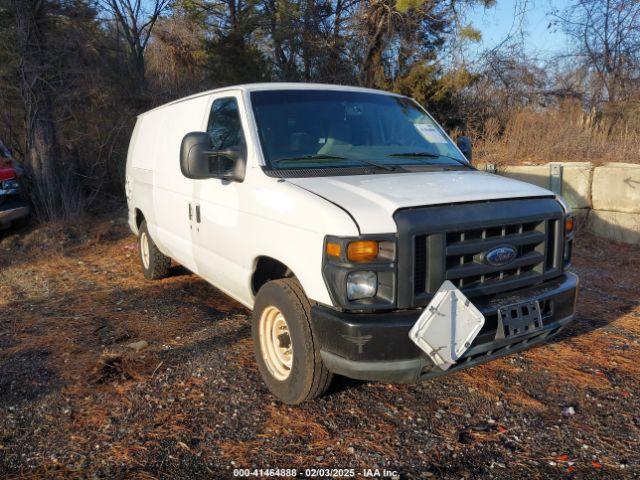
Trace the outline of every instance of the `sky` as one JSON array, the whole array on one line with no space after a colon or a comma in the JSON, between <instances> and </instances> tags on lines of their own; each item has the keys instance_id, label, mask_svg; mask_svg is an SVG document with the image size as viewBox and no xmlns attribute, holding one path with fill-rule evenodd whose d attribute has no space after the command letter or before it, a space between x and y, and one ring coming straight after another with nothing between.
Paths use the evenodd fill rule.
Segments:
<instances>
[{"instance_id":1,"label":"sky","mask_svg":"<svg viewBox=\"0 0 640 480\"><path fill-rule=\"evenodd\" d=\"M551 18L550 14L552 10L557 9L561 10L569 5L571 0L497 0L496 5L488 9L478 6L468 9L467 18L471 25L482 32L482 40L479 44L469 47L469 52L473 55L494 47L498 45L511 34L517 35L522 25L524 33L524 45L527 52L536 56L545 57L565 51L568 46L567 37L555 27L548 28Z\"/></svg>"}]
</instances>

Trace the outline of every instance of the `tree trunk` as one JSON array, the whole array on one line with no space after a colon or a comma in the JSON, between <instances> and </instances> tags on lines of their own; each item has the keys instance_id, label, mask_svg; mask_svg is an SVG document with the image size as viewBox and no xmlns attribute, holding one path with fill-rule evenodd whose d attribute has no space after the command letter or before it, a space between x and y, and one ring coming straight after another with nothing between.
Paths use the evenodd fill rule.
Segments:
<instances>
[{"instance_id":1,"label":"tree trunk","mask_svg":"<svg viewBox=\"0 0 640 480\"><path fill-rule=\"evenodd\" d=\"M26 132L25 161L29 178L33 188L32 192L36 205L45 216L56 216L60 213L58 209L60 205L58 186L60 153L54 120L51 89L47 80L47 63L45 31L46 13L44 0L12 0L15 13L18 41L17 47L22 57L21 70L21 87L25 110Z\"/></svg>"},{"instance_id":2,"label":"tree trunk","mask_svg":"<svg viewBox=\"0 0 640 480\"><path fill-rule=\"evenodd\" d=\"M146 73L146 61L144 52L144 48L140 45L136 45L133 51L133 60L135 68L138 81L139 92L142 96L146 95L148 89L148 85Z\"/></svg>"},{"instance_id":3,"label":"tree trunk","mask_svg":"<svg viewBox=\"0 0 640 480\"><path fill-rule=\"evenodd\" d=\"M384 25L387 20L383 12L375 19L375 23L371 22L368 29L368 36L369 42L364 57L360 75L360 84L365 87L376 88L376 74L380 66L381 55L383 48Z\"/></svg>"},{"instance_id":4,"label":"tree trunk","mask_svg":"<svg viewBox=\"0 0 640 480\"><path fill-rule=\"evenodd\" d=\"M303 75L306 82L310 82L312 79L312 65L315 47L314 43L317 39L319 33L316 28L316 21L315 0L306 0L303 20L304 30L303 34L302 51L304 71Z\"/></svg>"}]
</instances>

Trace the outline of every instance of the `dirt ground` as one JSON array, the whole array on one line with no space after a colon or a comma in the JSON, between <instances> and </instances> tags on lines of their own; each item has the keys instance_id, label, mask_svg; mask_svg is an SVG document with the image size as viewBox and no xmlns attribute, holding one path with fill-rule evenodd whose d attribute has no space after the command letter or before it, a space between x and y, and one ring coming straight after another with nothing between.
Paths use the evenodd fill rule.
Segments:
<instances>
[{"instance_id":1,"label":"dirt ground","mask_svg":"<svg viewBox=\"0 0 640 480\"><path fill-rule=\"evenodd\" d=\"M579 233L573 269L582 277L577 321L554 342L485 365L415 385L391 385L338 379L327 396L300 407L283 406L266 391L254 363L248 311L184 269L175 266L169 279L147 282L140 272L135 243L120 214L118 221L98 220L75 226L43 227L6 235L0 242L0 477L126 478L230 478L235 468L311 468L381 468L397 472L400 478L628 478L640 476L640 248L615 244ZM149 345L137 352L128 345L145 340Z\"/></svg>"}]
</instances>

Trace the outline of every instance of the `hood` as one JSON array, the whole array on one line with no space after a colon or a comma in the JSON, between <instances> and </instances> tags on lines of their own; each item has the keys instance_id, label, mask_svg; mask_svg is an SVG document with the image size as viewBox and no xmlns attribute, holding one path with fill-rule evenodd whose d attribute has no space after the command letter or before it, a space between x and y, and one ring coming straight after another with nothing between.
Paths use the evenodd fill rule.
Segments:
<instances>
[{"instance_id":1,"label":"hood","mask_svg":"<svg viewBox=\"0 0 640 480\"><path fill-rule=\"evenodd\" d=\"M552 192L534 185L503 177L473 170L466 171L446 171L330 177L293 178L287 181L322 197L348 211L357 223L361 233L385 233L397 231L393 218L395 211L402 208L474 201L544 196L553 196Z\"/></svg>"}]
</instances>

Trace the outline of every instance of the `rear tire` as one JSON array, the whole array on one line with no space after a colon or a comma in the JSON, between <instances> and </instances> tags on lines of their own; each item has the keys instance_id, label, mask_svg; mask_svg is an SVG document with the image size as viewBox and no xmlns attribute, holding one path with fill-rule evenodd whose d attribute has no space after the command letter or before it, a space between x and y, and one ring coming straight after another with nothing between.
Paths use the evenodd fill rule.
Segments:
<instances>
[{"instance_id":1,"label":"rear tire","mask_svg":"<svg viewBox=\"0 0 640 480\"><path fill-rule=\"evenodd\" d=\"M292 277L268 282L259 289L254 307L252 322L252 333L257 364L261 374L269 390L281 401L288 404L297 404L314 399L325 393L331 383L333 375L323 364L320 354L320 350L311 328L310 304L299 282Z\"/></svg>"},{"instance_id":2,"label":"rear tire","mask_svg":"<svg viewBox=\"0 0 640 480\"><path fill-rule=\"evenodd\" d=\"M166 277L171 265L171 258L160 252L149 234L146 222L143 220L139 228L138 247L140 262L145 278L152 280L160 279Z\"/></svg>"}]
</instances>

